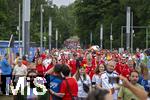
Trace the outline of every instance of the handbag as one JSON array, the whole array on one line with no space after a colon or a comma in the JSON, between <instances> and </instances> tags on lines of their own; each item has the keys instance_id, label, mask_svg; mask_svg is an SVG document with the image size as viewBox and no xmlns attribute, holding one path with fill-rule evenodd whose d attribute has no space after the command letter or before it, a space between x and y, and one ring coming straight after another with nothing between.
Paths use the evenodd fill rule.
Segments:
<instances>
[{"instance_id":1,"label":"handbag","mask_svg":"<svg viewBox=\"0 0 150 100\"><path fill-rule=\"evenodd\" d=\"M90 90L88 85L84 83L82 79L81 78L80 76L81 81L83 85L83 89L87 94L89 91Z\"/></svg>"}]
</instances>

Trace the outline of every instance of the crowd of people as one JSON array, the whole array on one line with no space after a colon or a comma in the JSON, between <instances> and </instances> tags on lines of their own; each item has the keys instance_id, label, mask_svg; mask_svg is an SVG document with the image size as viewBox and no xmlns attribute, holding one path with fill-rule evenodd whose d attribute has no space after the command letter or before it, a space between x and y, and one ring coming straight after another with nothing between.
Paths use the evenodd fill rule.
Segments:
<instances>
[{"instance_id":1,"label":"crowd of people","mask_svg":"<svg viewBox=\"0 0 150 100\"><path fill-rule=\"evenodd\" d=\"M28 60L26 56L21 57L19 53L16 53L16 57L11 65L9 62L9 56L10 55L6 54L0 57L0 80L1 94L6 95L11 95L11 89L9 89L9 86L12 85L16 87L20 77L25 77L26 81L30 83L30 95L27 95L29 91L25 89L25 95L19 95L20 91L14 97L15 100L44 100L42 99L49 100L148 100L150 91L150 49L144 50L138 50L134 53L129 53L131 52L125 51L120 53L116 50L110 51L105 49L101 50L88 49L84 50L80 48L76 49L65 49L57 50L59 49L54 49L50 51L46 51L41 53L37 48L35 55L32 60ZM43 78L43 83L47 90L45 94L41 95L37 95L33 92L35 88L40 91L41 89L35 85L34 78L39 77ZM31 78L29 81L27 77Z\"/></svg>"}]
</instances>

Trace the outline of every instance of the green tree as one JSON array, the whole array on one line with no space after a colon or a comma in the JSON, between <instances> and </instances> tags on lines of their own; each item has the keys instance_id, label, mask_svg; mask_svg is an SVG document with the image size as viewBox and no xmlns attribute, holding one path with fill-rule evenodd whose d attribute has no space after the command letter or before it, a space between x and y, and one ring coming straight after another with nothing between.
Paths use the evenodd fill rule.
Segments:
<instances>
[{"instance_id":1,"label":"green tree","mask_svg":"<svg viewBox=\"0 0 150 100\"><path fill-rule=\"evenodd\" d=\"M143 25L148 26L149 24L149 17L150 7L148 6L150 3L149 1L145 0L76 0L75 3L75 8L74 8L77 21L77 32L80 38L81 38L81 42L84 43L89 44L90 41L89 36L90 36L89 33L92 32L93 32L94 37L93 42L95 44L99 44L99 40L100 24L103 24L104 28L104 46L105 48L109 48L110 44L109 42L110 34L110 25L112 22L113 26L113 47L116 48L120 47L120 40L121 26L125 26L126 24L126 8L127 6L131 6L131 10L133 11L134 15L134 25L138 26L142 26ZM141 34L145 34L143 30L144 29L139 29L135 31L137 35L136 36L135 41L138 41L139 43L135 42L138 44L134 46L143 48L145 46L141 45L143 44L145 40L144 41L145 36ZM124 42L125 44L125 40L124 38ZM140 39L140 41L138 40L136 39Z\"/></svg>"}]
</instances>

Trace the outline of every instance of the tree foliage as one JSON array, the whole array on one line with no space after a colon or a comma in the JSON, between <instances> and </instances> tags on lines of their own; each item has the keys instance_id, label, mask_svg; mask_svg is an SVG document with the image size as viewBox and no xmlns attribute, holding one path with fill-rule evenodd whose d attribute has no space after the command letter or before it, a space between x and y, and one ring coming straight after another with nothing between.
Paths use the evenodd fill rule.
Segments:
<instances>
[{"instance_id":1,"label":"tree foliage","mask_svg":"<svg viewBox=\"0 0 150 100\"><path fill-rule=\"evenodd\" d=\"M110 46L110 28L111 22L113 25L113 47L116 48L120 47L120 43L121 39L120 37L121 33L121 26L125 26L126 24L126 7L129 6L131 7L131 11L133 12L134 16L133 15L134 22L134 26L148 26L150 17L149 15L150 11L150 5L149 7L150 1L144 0L76 0L75 3L75 13L77 21L77 26L78 33L82 41L80 42L88 44L90 43L90 34L88 33L92 32L94 36L93 43L93 44L97 44L99 45L100 41L99 43L100 24L103 24L104 28L104 46L105 48L109 48ZM134 44L134 48L138 47L145 48L145 32L144 30L146 29L134 29L135 31ZM124 48L125 46L125 27L124 29Z\"/></svg>"},{"instance_id":2,"label":"tree foliage","mask_svg":"<svg viewBox=\"0 0 150 100\"><path fill-rule=\"evenodd\" d=\"M83 46L87 46L90 42L90 34L92 31L93 35L93 39L92 43L95 44L99 45L100 41L99 37L100 31L100 25L103 24L104 30L104 39L103 43L105 48L109 48L110 46L110 26L112 22L113 28L113 47L115 48L119 48L121 43L121 35L121 26L125 26L126 24L126 7L129 6L131 7L131 11L133 12L134 26L149 26L150 22L150 1L148 0L77 0L72 4L68 6L61 6L59 9L55 4L53 8L52 7L44 6L43 21L43 26L44 34L47 38L46 45L48 48L48 23L49 17L52 17L52 23L53 27L52 34L52 41L53 45L51 46L55 47L55 33L56 29L58 29L59 37L59 47L62 47L63 41L70 37L71 36L77 35L80 39L80 41ZM11 34L13 33L15 37L15 40L18 40L17 27L19 22L18 19L19 4L20 2L22 8L22 1L24 0L0 0L0 40L8 40ZM43 4L48 4L43 0L31 0L31 10L30 33L30 41L35 42L39 45L40 43L40 5ZM146 41L146 29L134 29L135 34L134 41L134 48L138 47L143 48L145 48ZM124 29L124 48L125 46L126 39L125 32L125 27Z\"/></svg>"},{"instance_id":3,"label":"tree foliage","mask_svg":"<svg viewBox=\"0 0 150 100\"><path fill-rule=\"evenodd\" d=\"M59 37L59 45L61 48L61 44L62 46L64 40L75 34L74 28L75 22L75 17L73 16L73 12L72 12L74 8L73 5L68 6L63 6L59 8L55 5L51 6L47 6L47 3L44 1L46 0L31 0L31 11L30 30L30 39L32 42L36 42L39 46L40 42L40 15L41 7L40 9L41 4L45 5L43 7L44 10L43 15L43 25L44 37L45 35L47 39L46 43L46 47L48 47L48 25L49 17L53 18L52 19L52 41L53 45L51 46L55 47L55 33L56 29L58 29ZM0 0L0 40L9 40L11 34L13 33L15 37L15 40L18 40L18 34L17 27L19 23L19 2L21 5L21 16L22 14L22 1L24 0Z\"/></svg>"}]
</instances>

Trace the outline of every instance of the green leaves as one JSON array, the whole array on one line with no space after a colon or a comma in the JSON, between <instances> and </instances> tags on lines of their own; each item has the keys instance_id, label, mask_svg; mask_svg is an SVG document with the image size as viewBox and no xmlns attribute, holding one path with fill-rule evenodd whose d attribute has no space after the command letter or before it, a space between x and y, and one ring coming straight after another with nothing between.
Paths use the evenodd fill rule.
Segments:
<instances>
[{"instance_id":1,"label":"green leaves","mask_svg":"<svg viewBox=\"0 0 150 100\"><path fill-rule=\"evenodd\" d=\"M113 26L113 38L114 38L113 42L113 46L114 48L118 48L120 47L121 27L126 25L126 6L131 6L131 11L133 11L134 17L134 25L137 26L141 26L143 25L148 26L150 22L149 20L150 18L150 5L150 1L144 0L82 0L84 2L81 2L81 0L77 0L76 0L75 5L75 13L77 21L78 35L79 35L81 39L82 37L81 42L87 41L91 41L89 39L89 34L92 30L94 39L94 41L92 41L96 44L99 44L99 36L100 28L99 30L100 24L103 24L104 28L104 42L105 48L109 48L110 44L109 42L110 36L110 25L112 22ZM145 34L145 32L143 33L143 29L134 29L137 33L134 34L137 34L138 32ZM134 48L138 47L145 48L145 44L144 47L141 43L141 45L135 45ZM138 39L143 40L144 37L146 36L140 35ZM137 41L136 37L135 40L136 41Z\"/></svg>"},{"instance_id":2,"label":"green leaves","mask_svg":"<svg viewBox=\"0 0 150 100\"><path fill-rule=\"evenodd\" d=\"M98 46L100 42L99 37L100 29L100 25L103 24L104 30L104 44L105 48L109 48L110 44L109 39L110 41L110 25L112 22L113 26L113 47L116 48L120 47L121 27L126 25L126 6L131 6L131 10L133 11L134 19L134 25L137 26L146 26L150 25L150 1L148 0L75 0L75 3L67 7L63 6L59 8L55 5L54 4L54 8L48 7L44 7L43 20L43 26L44 34L47 38L47 48L48 46L48 22L50 15L52 18L53 28L52 32L53 38L52 36L53 44L55 44L55 31L57 27L58 30L59 38L59 46L60 48L63 42L63 41L71 36L78 35L80 39L82 44L86 45L90 44L90 34L92 31L93 35L93 44L98 44ZM17 30L19 13L18 15L19 7L18 9L19 3L22 5L22 0L0 0L0 39L4 39L7 40L9 39L9 35L10 33L14 33L15 37L18 37L18 34L15 34ZM40 6L41 4L45 4L47 3L43 0L31 0L31 17L30 28L31 40L36 43L40 44ZM145 29L134 29L135 33L134 42L134 48L138 47L143 48L145 48ZM125 39L125 27L124 29L124 41ZM55 45L51 46L55 47Z\"/></svg>"},{"instance_id":3,"label":"green leaves","mask_svg":"<svg viewBox=\"0 0 150 100\"><path fill-rule=\"evenodd\" d=\"M75 30L76 25L75 18L73 14L73 7L75 5L71 5L67 7L63 6L65 7L58 8L55 4L53 8L46 6L42 7L44 8L43 19L43 29L44 33L43 33L47 38L46 45L48 48L48 23L49 17L52 17L52 26L53 24L52 31L52 40L53 44L52 47L55 47L55 34L56 28L58 29L59 39L59 44L62 44L64 40L70 37L70 35L72 35L76 34ZM22 1L24 0L0 0L0 39L4 40L8 40L9 39L9 35L10 33L14 33L15 37L19 37L18 36L18 34L16 34L18 24L19 24L19 3L21 4L21 16L22 14ZM31 0L31 12L30 31L30 39L32 42L36 42L39 46L40 44L40 10L41 12L40 6L41 4L45 4L47 3L43 0ZM22 23L22 19L21 17L21 21ZM17 39L19 38L15 38Z\"/></svg>"}]
</instances>

